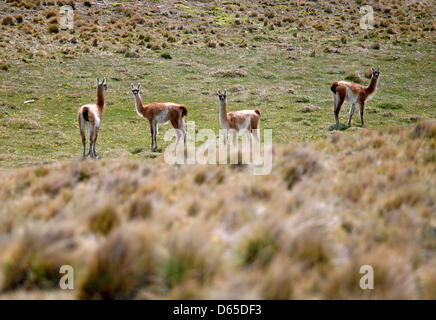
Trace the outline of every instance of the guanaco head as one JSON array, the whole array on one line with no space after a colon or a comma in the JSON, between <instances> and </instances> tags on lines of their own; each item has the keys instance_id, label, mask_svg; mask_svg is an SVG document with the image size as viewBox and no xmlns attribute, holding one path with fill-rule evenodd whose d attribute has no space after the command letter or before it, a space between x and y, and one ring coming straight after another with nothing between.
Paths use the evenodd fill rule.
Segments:
<instances>
[{"instance_id":1,"label":"guanaco head","mask_svg":"<svg viewBox=\"0 0 436 320\"><path fill-rule=\"evenodd\" d=\"M225 89L223 93L219 90L217 92L220 102L225 102L226 100L226 96L227 94Z\"/></svg>"},{"instance_id":2,"label":"guanaco head","mask_svg":"<svg viewBox=\"0 0 436 320\"><path fill-rule=\"evenodd\" d=\"M135 88L132 82L131 84L131 89L134 96L135 96L139 95L140 87L142 85L138 84L137 88Z\"/></svg>"},{"instance_id":3,"label":"guanaco head","mask_svg":"<svg viewBox=\"0 0 436 320\"><path fill-rule=\"evenodd\" d=\"M371 68L372 70L372 77L376 79L378 79L378 78L380 75L380 67L379 65L377 69Z\"/></svg>"},{"instance_id":4,"label":"guanaco head","mask_svg":"<svg viewBox=\"0 0 436 320\"><path fill-rule=\"evenodd\" d=\"M106 79L106 77L104 77L103 81L100 82L99 78L95 79L97 80L97 85L99 89L102 89L107 90Z\"/></svg>"}]
</instances>

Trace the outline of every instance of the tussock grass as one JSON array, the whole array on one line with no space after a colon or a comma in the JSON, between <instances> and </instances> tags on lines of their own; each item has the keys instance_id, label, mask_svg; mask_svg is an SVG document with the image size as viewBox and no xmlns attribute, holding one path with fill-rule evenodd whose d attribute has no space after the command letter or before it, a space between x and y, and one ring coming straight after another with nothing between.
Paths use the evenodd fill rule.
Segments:
<instances>
[{"instance_id":1,"label":"tussock grass","mask_svg":"<svg viewBox=\"0 0 436 320\"><path fill-rule=\"evenodd\" d=\"M1 24L7 26L7 25L12 26L14 26L16 21L16 19L12 16L6 16L1 19Z\"/></svg>"},{"instance_id":2,"label":"tussock grass","mask_svg":"<svg viewBox=\"0 0 436 320\"><path fill-rule=\"evenodd\" d=\"M172 59L172 57L170 53L168 52L162 52L161 55L162 58L167 59Z\"/></svg>"},{"instance_id":3,"label":"tussock grass","mask_svg":"<svg viewBox=\"0 0 436 320\"><path fill-rule=\"evenodd\" d=\"M156 248L153 244L153 238L152 229L145 233L142 224L140 228L126 225L125 227L121 228L108 239L106 243L102 244L96 251L87 273L80 288L79 298L84 299L120 299L133 298L136 291L140 286L146 286L150 283L157 272L156 252Z\"/></svg>"},{"instance_id":4,"label":"tussock grass","mask_svg":"<svg viewBox=\"0 0 436 320\"><path fill-rule=\"evenodd\" d=\"M70 264L75 268L77 289L68 297L96 299L213 298L229 299L350 298L416 298L435 299L435 207L436 123L423 119L436 117L432 92L434 68L434 3L428 0L405 7L394 1L367 1L377 12L374 30L363 31L351 15L356 14L363 2L291 1L285 7L268 0L221 5L218 1L151 1L137 8L132 1L112 2L71 1L8 0L1 3L0 69L0 165L25 169L0 170L0 298L64 298L65 292L58 290L59 265ZM271 175L254 178L238 152L238 164L225 166L166 166L159 152L149 152L149 128L136 116L129 86L132 81L144 84L144 101L172 101L186 104L198 128L219 129L216 89L228 88L229 110L261 108L263 128L273 128L274 166ZM365 109L366 129L351 125L328 131L334 120L330 82L347 78L356 81L354 71L361 70L365 86L370 78L369 68L381 64L382 74L377 94ZM76 123L76 108L95 99L95 77L108 76L107 105L97 147L104 160L77 162L81 144ZM360 265L373 264L376 274L375 291L365 292L359 289ZM74 30L59 30L58 7L67 4L75 7ZM161 132L158 139L162 150L166 145ZM345 104L340 115L342 121L348 114ZM35 99L31 105L22 102Z\"/></svg>"},{"instance_id":5,"label":"tussock grass","mask_svg":"<svg viewBox=\"0 0 436 320\"><path fill-rule=\"evenodd\" d=\"M29 130L36 129L40 128L40 125L36 121L28 119L12 118L8 118L4 119L0 119L0 125L1 126L12 129L27 129Z\"/></svg>"},{"instance_id":6,"label":"tussock grass","mask_svg":"<svg viewBox=\"0 0 436 320\"><path fill-rule=\"evenodd\" d=\"M247 76L247 72L243 70L237 69L227 69L225 70L219 70L213 73L214 76L225 77L231 77L229 78L238 77L245 77Z\"/></svg>"},{"instance_id":7,"label":"tussock grass","mask_svg":"<svg viewBox=\"0 0 436 320\"><path fill-rule=\"evenodd\" d=\"M400 109L404 107L400 104L392 103L388 102L384 102L377 105L378 108L385 109L392 109L390 110Z\"/></svg>"},{"instance_id":8,"label":"tussock grass","mask_svg":"<svg viewBox=\"0 0 436 320\"><path fill-rule=\"evenodd\" d=\"M160 298L230 298L299 299L304 298L409 299L419 298L434 299L434 251L436 244L433 217L436 207L436 162L425 159L436 143L436 121L421 120L412 128L380 131L361 129L351 134L336 132L320 142L274 146L274 169L270 175L254 177L247 166L235 170L230 166L168 166L160 158L151 164L123 159L61 163L57 166L42 166L0 172L1 183L0 190L0 224L3 237L0 242L1 282L3 296L15 296L27 289L38 289L39 295L46 293L56 298L59 265L69 263L76 269L76 280L80 285L72 297L93 299ZM360 265L371 264L375 272L375 290L366 291L360 289Z\"/></svg>"},{"instance_id":9,"label":"tussock grass","mask_svg":"<svg viewBox=\"0 0 436 320\"><path fill-rule=\"evenodd\" d=\"M34 224L20 236L12 239L7 250L3 255L6 259L3 264L4 280L2 288L5 292L19 287L27 289L40 288L45 289L58 288L59 279L59 268L64 264L68 264L69 260L74 256L74 250L68 248L68 244L73 240L73 232L70 224L65 224L57 228L53 228L53 224L49 223L45 225L41 224Z\"/></svg>"}]
</instances>

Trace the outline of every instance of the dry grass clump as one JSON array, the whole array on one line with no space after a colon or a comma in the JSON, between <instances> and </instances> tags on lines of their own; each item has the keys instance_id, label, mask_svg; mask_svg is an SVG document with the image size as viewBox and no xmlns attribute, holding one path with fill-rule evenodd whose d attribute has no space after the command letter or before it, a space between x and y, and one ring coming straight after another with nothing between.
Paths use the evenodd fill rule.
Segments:
<instances>
[{"instance_id":1,"label":"dry grass clump","mask_svg":"<svg viewBox=\"0 0 436 320\"><path fill-rule=\"evenodd\" d=\"M436 138L436 121L422 120L418 122L418 123L415 127L413 135L416 138L423 138L432 139Z\"/></svg>"},{"instance_id":2,"label":"dry grass clump","mask_svg":"<svg viewBox=\"0 0 436 320\"><path fill-rule=\"evenodd\" d=\"M9 118L7 119L1 119L0 122L0 126L2 126L14 129L27 129L29 130L36 129L40 128L40 125L35 120L16 118Z\"/></svg>"},{"instance_id":3,"label":"dry grass clump","mask_svg":"<svg viewBox=\"0 0 436 320\"><path fill-rule=\"evenodd\" d=\"M153 213L153 205L151 201L145 198L144 199L144 195L140 194L138 196L131 200L131 202L127 205L128 209L127 214L130 219L143 219L151 217Z\"/></svg>"},{"instance_id":4,"label":"dry grass clump","mask_svg":"<svg viewBox=\"0 0 436 320\"><path fill-rule=\"evenodd\" d=\"M128 58L137 58L139 57L138 53L132 50L126 50L124 56Z\"/></svg>"},{"instance_id":5,"label":"dry grass clump","mask_svg":"<svg viewBox=\"0 0 436 320\"><path fill-rule=\"evenodd\" d=\"M286 183L287 188L290 189L306 175L310 176L318 170L320 169L319 163L312 153L310 151L302 149L298 149L290 152L285 157L289 159L284 166L285 174L284 178Z\"/></svg>"},{"instance_id":6,"label":"dry grass clump","mask_svg":"<svg viewBox=\"0 0 436 320\"><path fill-rule=\"evenodd\" d=\"M45 57L47 56L47 52L43 50L37 50L35 53L36 56L39 57Z\"/></svg>"},{"instance_id":7,"label":"dry grass clump","mask_svg":"<svg viewBox=\"0 0 436 320\"><path fill-rule=\"evenodd\" d=\"M262 267L266 266L271 260L275 254L278 248L279 233L269 230L265 230L261 227L260 229L250 233L248 237L242 240L240 251L241 259L244 265L253 265L257 266Z\"/></svg>"},{"instance_id":8,"label":"dry grass clump","mask_svg":"<svg viewBox=\"0 0 436 320\"><path fill-rule=\"evenodd\" d=\"M19 14L15 16L16 22L20 24L22 23L24 18L23 17L21 14Z\"/></svg>"},{"instance_id":9,"label":"dry grass clump","mask_svg":"<svg viewBox=\"0 0 436 320\"><path fill-rule=\"evenodd\" d=\"M0 171L0 283L2 294L12 294L17 291L39 289L39 294L61 298L62 292L58 287L60 265L69 264L74 268L77 288L72 297L91 299L161 298L184 299L202 298L301 299L418 299L435 299L434 254L436 239L434 215L436 211L436 121L421 119L413 128L393 129L381 131L361 129L354 133L335 132L319 142L273 146L273 171L267 176L252 176L251 166L211 165L169 166L161 158L151 163L123 159L63 162L57 165ZM359 285L361 265L371 265L374 270L374 290L362 290Z\"/></svg>"},{"instance_id":10,"label":"dry grass clump","mask_svg":"<svg viewBox=\"0 0 436 320\"><path fill-rule=\"evenodd\" d=\"M215 48L219 45L218 44L217 42L212 40L208 40L207 42L207 46L211 48Z\"/></svg>"},{"instance_id":11,"label":"dry grass clump","mask_svg":"<svg viewBox=\"0 0 436 320\"><path fill-rule=\"evenodd\" d=\"M414 299L417 294L417 280L412 272L412 262L406 258L413 259L407 252L401 250L394 252L387 246L381 245L367 252L358 251L354 252L350 261L333 272L332 276L327 281L325 285L326 295L328 299L370 298L375 299ZM378 291L374 290L362 294L362 290L354 284L360 281L361 274L359 272L361 265L371 265L374 269L374 288L381 288Z\"/></svg>"},{"instance_id":12,"label":"dry grass clump","mask_svg":"<svg viewBox=\"0 0 436 320\"><path fill-rule=\"evenodd\" d=\"M381 46L380 43L376 42L378 43L372 43L369 47L370 49L379 50L380 50Z\"/></svg>"},{"instance_id":13,"label":"dry grass clump","mask_svg":"<svg viewBox=\"0 0 436 320\"><path fill-rule=\"evenodd\" d=\"M228 77L232 78L237 77L245 77L249 74L245 71L240 69L227 69L223 70L218 70L211 75L223 77Z\"/></svg>"},{"instance_id":14,"label":"dry grass clump","mask_svg":"<svg viewBox=\"0 0 436 320\"><path fill-rule=\"evenodd\" d=\"M7 26L5 25L13 26L15 25L16 19L12 16L8 15L10 16L4 16L1 20L1 24Z\"/></svg>"},{"instance_id":15,"label":"dry grass clump","mask_svg":"<svg viewBox=\"0 0 436 320\"><path fill-rule=\"evenodd\" d=\"M100 208L92 215L89 222L90 224L90 230L97 233L101 233L106 235L119 225L120 220L116 211L113 206L107 204Z\"/></svg>"},{"instance_id":16,"label":"dry grass clump","mask_svg":"<svg viewBox=\"0 0 436 320\"><path fill-rule=\"evenodd\" d=\"M74 249L70 245L73 241L73 232L70 225L66 224L57 227L52 223L46 224L35 224L18 237L10 239L10 243L6 251L2 256L4 264L3 263L4 280L1 286L3 291L8 291L17 288L23 288L28 289L37 288L41 288L45 289L58 287L59 277L59 269L63 264L68 264L70 259L74 257Z\"/></svg>"},{"instance_id":17,"label":"dry grass clump","mask_svg":"<svg viewBox=\"0 0 436 320\"><path fill-rule=\"evenodd\" d=\"M140 287L148 286L153 281L158 271L157 252L158 250L154 244L155 236L152 229L144 233L144 225L131 226L127 225L115 233L103 244L97 249L89 268L88 272L80 286L79 298L84 299L124 299L133 298L136 290Z\"/></svg>"},{"instance_id":18,"label":"dry grass clump","mask_svg":"<svg viewBox=\"0 0 436 320\"><path fill-rule=\"evenodd\" d=\"M158 35L156 41L149 45L155 50L164 45L179 46L205 46L211 48L222 46L232 46L247 47L252 44L244 35L250 33L254 42L273 42L284 43L297 39L308 43L309 37L299 35L311 33L310 41L316 44L324 43L326 33L342 47L349 41L354 43L365 39L383 44L388 43L416 42L431 43L434 38L432 34L436 28L433 20L434 4L430 2L423 5L411 5L407 7L388 4L380 5L377 1L371 0L367 3L375 8L377 14L374 29L363 34L362 39L356 39L355 35L358 28L358 21L356 17L362 4L357 2L348 4L346 8L339 2L314 1L290 2L283 9L278 2L252 1L243 4L239 3L211 8L209 4L196 1L185 4L175 4L171 1L153 1L138 9L136 1L106 3L96 6L93 1L53 0L8 0L0 7L5 25L10 26L22 23L22 17L34 21L37 34L44 31L44 20L56 17L60 6L67 5L74 7L74 23L85 43L92 37L84 30L101 29L102 37L109 39L128 39L130 47L144 46L147 41L134 41L132 34L144 30ZM54 24L48 24L48 32L57 34L59 27ZM341 53L337 47L326 47L325 53ZM229 39L225 41L210 41L211 34L216 39ZM40 45L45 45L43 37L36 37ZM22 40L27 40L20 32L15 35ZM86 47L83 51L92 51L92 48ZM168 10L161 10L162 7L172 8ZM375 45L372 49L380 49ZM339 11L344 13L338 16Z\"/></svg>"},{"instance_id":19,"label":"dry grass clump","mask_svg":"<svg viewBox=\"0 0 436 320\"><path fill-rule=\"evenodd\" d=\"M58 33L59 31L59 17L55 16L53 17L52 17L47 21L48 27L48 31L51 33Z\"/></svg>"},{"instance_id":20,"label":"dry grass clump","mask_svg":"<svg viewBox=\"0 0 436 320\"><path fill-rule=\"evenodd\" d=\"M191 228L188 233L187 231L170 236L167 244L168 248L168 254L162 266L162 278L163 282L170 290L186 282L195 282L203 285L211 282L215 274L220 268L219 259L219 251L208 243L210 241L208 235L198 229Z\"/></svg>"},{"instance_id":21,"label":"dry grass clump","mask_svg":"<svg viewBox=\"0 0 436 320\"><path fill-rule=\"evenodd\" d=\"M162 49L162 44L158 42L148 42L146 46L148 48L152 50L157 51Z\"/></svg>"},{"instance_id":22,"label":"dry grass clump","mask_svg":"<svg viewBox=\"0 0 436 320\"><path fill-rule=\"evenodd\" d=\"M300 109L301 112L306 113L316 112L316 111L320 110L320 107L315 106L310 104L305 105L303 108Z\"/></svg>"},{"instance_id":23,"label":"dry grass clump","mask_svg":"<svg viewBox=\"0 0 436 320\"><path fill-rule=\"evenodd\" d=\"M41 1L39 0L6 0L6 2L11 4L12 6L21 7L19 8L23 7L27 9L34 9L41 4Z\"/></svg>"},{"instance_id":24,"label":"dry grass clump","mask_svg":"<svg viewBox=\"0 0 436 320\"><path fill-rule=\"evenodd\" d=\"M349 74L345 76L345 80L346 80L357 83L362 83L362 80L360 74L358 72L354 72L356 73Z\"/></svg>"},{"instance_id":25,"label":"dry grass clump","mask_svg":"<svg viewBox=\"0 0 436 320\"><path fill-rule=\"evenodd\" d=\"M170 53L168 52L162 52L161 55L162 58L167 59L172 59L172 57Z\"/></svg>"},{"instance_id":26,"label":"dry grass clump","mask_svg":"<svg viewBox=\"0 0 436 320\"><path fill-rule=\"evenodd\" d=\"M56 17L58 14L58 10L54 8L52 8L47 10L43 13L46 18L49 19L53 17Z\"/></svg>"}]
</instances>

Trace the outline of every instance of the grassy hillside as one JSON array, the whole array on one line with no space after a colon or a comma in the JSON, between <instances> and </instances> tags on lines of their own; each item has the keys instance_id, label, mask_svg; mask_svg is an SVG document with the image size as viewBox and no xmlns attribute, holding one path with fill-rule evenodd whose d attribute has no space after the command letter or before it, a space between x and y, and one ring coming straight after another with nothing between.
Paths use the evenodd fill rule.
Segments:
<instances>
[{"instance_id":1,"label":"grassy hillside","mask_svg":"<svg viewBox=\"0 0 436 320\"><path fill-rule=\"evenodd\" d=\"M0 298L131 298L146 299L163 298L368 299L436 299L435 251L436 247L436 106L433 93L436 76L435 1L373 0L340 1L336 0L177 1L173 0L131 1L9 0L0 3ZM197 166L170 166L163 161L164 132L172 126L160 126L158 141L160 151L152 153L149 125L137 116L129 83L140 83L143 102L170 101L186 104L190 111L186 121L195 121L196 128L219 129L217 89L228 89L229 110L260 108L262 113L261 129L273 129L273 170L269 176L253 176L250 167L239 165ZM365 109L365 128L361 128L357 112L350 128L334 129L333 101L330 90L331 81L343 79L368 84L370 68L380 65L382 71L377 93ZM81 105L96 101L95 78L107 77L106 107L97 144L100 161L80 160L82 149L77 122L77 110ZM59 266L70 263L75 269L75 291L59 290ZM366 263L375 267L375 290L366 291L359 289L360 267ZM59 8L64 5L74 6L74 29L62 30ZM374 29L364 30L359 27L362 6L371 5L374 11ZM344 104L340 114L341 123L346 124L349 106Z\"/></svg>"},{"instance_id":2,"label":"grassy hillside","mask_svg":"<svg viewBox=\"0 0 436 320\"><path fill-rule=\"evenodd\" d=\"M168 166L162 161L146 163L124 159L95 161L66 162L59 166L43 166L0 173L2 184L0 188L0 260L3 266L1 286L3 298L227 298L258 298L275 299L328 298L435 299L436 200L436 121L419 122L413 129L382 131L363 129L351 135L335 134L320 142L305 144L297 143L274 147L274 169L271 175L255 177L245 166ZM59 266L69 264L76 268L75 291L58 290ZM367 291L359 289L360 265L372 264L375 274L375 289Z\"/></svg>"},{"instance_id":3,"label":"grassy hillside","mask_svg":"<svg viewBox=\"0 0 436 320\"><path fill-rule=\"evenodd\" d=\"M151 152L148 124L137 116L129 87L131 82L141 82L144 101L172 101L186 104L189 109L188 121L195 121L198 128L219 129L217 89L229 89L229 108L233 110L258 107L262 109L262 127L273 129L273 141L280 143L324 138L329 135L334 119L330 83L344 78L368 83L365 73L373 66L381 65L382 73L378 93L368 105L365 115L367 128L384 128L407 125L422 117L434 118L436 114L432 86L436 77L434 20L431 15L435 6L424 1L405 8L394 2L371 2L375 11L375 29L362 31L359 27L361 1L350 2L344 7L341 2L307 1L281 2L277 1L235 2L152 1L141 4L129 1L115 2L75 2L75 29L50 32L47 26L58 20L56 1L43 1L32 9L26 9L25 1L14 1L0 4L4 17L13 16L13 24L3 23L2 28L0 60L4 61L4 70L0 70L0 165L5 167L50 163L79 156L82 150L77 126L76 111L80 105L95 101L95 77L108 76L107 106L97 146L100 155L111 158L123 155L141 159L153 158L159 155ZM345 124L349 106L344 104L340 120ZM352 125L360 125L357 114ZM158 142L163 146L163 129ZM27 105L22 102L32 99L36 101Z\"/></svg>"}]
</instances>

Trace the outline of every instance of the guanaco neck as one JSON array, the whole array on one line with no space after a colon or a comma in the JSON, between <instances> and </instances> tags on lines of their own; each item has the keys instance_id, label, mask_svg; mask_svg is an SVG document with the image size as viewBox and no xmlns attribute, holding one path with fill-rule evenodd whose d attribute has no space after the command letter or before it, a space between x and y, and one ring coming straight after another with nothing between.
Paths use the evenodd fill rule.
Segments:
<instances>
[{"instance_id":1,"label":"guanaco neck","mask_svg":"<svg viewBox=\"0 0 436 320\"><path fill-rule=\"evenodd\" d=\"M104 89L102 87L98 87L97 90L97 105L101 111L103 110L105 105L104 96Z\"/></svg>"},{"instance_id":2,"label":"guanaco neck","mask_svg":"<svg viewBox=\"0 0 436 320\"><path fill-rule=\"evenodd\" d=\"M227 112L227 102L225 99L224 101L220 101L220 119L221 123L228 123Z\"/></svg>"},{"instance_id":3,"label":"guanaco neck","mask_svg":"<svg viewBox=\"0 0 436 320\"><path fill-rule=\"evenodd\" d=\"M140 114L141 114L141 110L143 109L143 104L142 99L139 93L138 94L134 96L135 100L135 104L137 112Z\"/></svg>"},{"instance_id":4,"label":"guanaco neck","mask_svg":"<svg viewBox=\"0 0 436 320\"><path fill-rule=\"evenodd\" d=\"M370 83L366 89L369 95L370 94L371 94L375 92L377 88L377 86L378 78L376 78L372 77Z\"/></svg>"}]
</instances>

